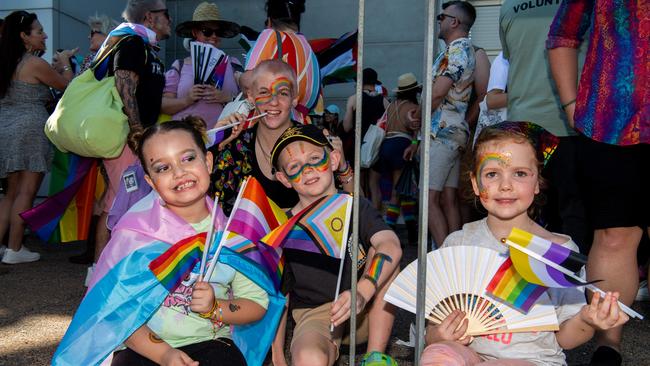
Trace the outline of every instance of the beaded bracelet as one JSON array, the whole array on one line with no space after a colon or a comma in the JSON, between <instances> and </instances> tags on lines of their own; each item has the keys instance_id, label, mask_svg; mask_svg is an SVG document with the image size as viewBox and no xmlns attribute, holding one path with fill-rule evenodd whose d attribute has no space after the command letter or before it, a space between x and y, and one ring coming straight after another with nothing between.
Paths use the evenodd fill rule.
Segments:
<instances>
[{"instance_id":1,"label":"beaded bracelet","mask_svg":"<svg viewBox=\"0 0 650 366\"><path fill-rule=\"evenodd\" d=\"M340 176L345 176L349 174L351 170L351 165L349 161L345 161L346 165L345 169L342 172L340 171L335 172Z\"/></svg>"},{"instance_id":2,"label":"beaded bracelet","mask_svg":"<svg viewBox=\"0 0 650 366\"><path fill-rule=\"evenodd\" d=\"M198 314L201 318L208 319L212 318L213 314L217 308L218 306L218 301L215 300L210 310L204 313L200 313Z\"/></svg>"}]
</instances>

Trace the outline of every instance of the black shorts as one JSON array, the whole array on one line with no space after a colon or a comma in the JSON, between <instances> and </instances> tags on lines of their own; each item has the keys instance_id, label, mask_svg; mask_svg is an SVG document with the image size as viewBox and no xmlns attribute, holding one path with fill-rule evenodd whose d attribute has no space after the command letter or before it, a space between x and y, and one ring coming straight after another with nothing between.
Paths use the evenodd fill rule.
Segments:
<instances>
[{"instance_id":1,"label":"black shorts","mask_svg":"<svg viewBox=\"0 0 650 366\"><path fill-rule=\"evenodd\" d=\"M594 229L600 229L639 226L643 228L650 226L650 145L646 144L627 146L612 145L595 141L582 135L578 137L577 156L577 167L587 215Z\"/></svg>"},{"instance_id":2,"label":"black shorts","mask_svg":"<svg viewBox=\"0 0 650 366\"><path fill-rule=\"evenodd\" d=\"M231 339L223 338L219 338L215 340L202 342L177 348L184 352L195 361L198 361L201 366L245 366L246 362L241 352ZM111 366L155 366L157 364L132 350L128 348L122 351L115 352Z\"/></svg>"}]
</instances>

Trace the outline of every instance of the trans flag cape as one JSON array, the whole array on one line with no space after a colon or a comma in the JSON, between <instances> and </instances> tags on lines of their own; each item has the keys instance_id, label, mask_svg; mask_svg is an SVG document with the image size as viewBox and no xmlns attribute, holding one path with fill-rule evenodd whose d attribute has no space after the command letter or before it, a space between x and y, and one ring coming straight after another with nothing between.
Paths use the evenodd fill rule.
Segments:
<instances>
[{"instance_id":1,"label":"trans flag cape","mask_svg":"<svg viewBox=\"0 0 650 366\"><path fill-rule=\"evenodd\" d=\"M90 282L89 288L52 360L52 365L97 365L112 355L113 350L149 319L159 307L168 294L178 276L167 276L177 266L165 266L161 255L170 253L171 244L184 245L199 258L201 238L186 222L162 206L157 192L152 192L129 210L114 228L111 240L102 255ZM269 304L265 317L256 323L232 327L232 338L244 355L249 365L261 365L275 335L277 325L284 309L285 298L276 291L265 271L248 259L225 248L219 258L219 262L229 265L246 276L267 292L269 296ZM215 222L218 240L226 222L226 218L219 208ZM206 204L211 211L213 202L206 198ZM193 275L198 274L198 262L192 270Z\"/></svg>"},{"instance_id":2,"label":"trans flag cape","mask_svg":"<svg viewBox=\"0 0 650 366\"><path fill-rule=\"evenodd\" d=\"M509 251L510 256L500 267L486 289L492 295L508 303L521 311L526 312L534 305L537 300L549 287L558 288L574 287L587 285L587 282L577 280L511 246ZM586 263L586 257L563 246L533 235L517 228L513 228L506 241L528 249L557 265L576 274Z\"/></svg>"}]
</instances>

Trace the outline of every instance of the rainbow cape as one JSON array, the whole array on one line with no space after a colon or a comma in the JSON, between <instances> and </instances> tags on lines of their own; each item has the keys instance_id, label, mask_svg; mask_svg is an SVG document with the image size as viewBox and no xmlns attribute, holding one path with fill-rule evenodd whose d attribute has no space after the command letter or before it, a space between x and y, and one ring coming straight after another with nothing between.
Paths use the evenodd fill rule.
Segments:
<instances>
[{"instance_id":1,"label":"rainbow cape","mask_svg":"<svg viewBox=\"0 0 650 366\"><path fill-rule=\"evenodd\" d=\"M167 296L175 278L187 274L185 268L189 268L192 273L198 273L198 262L193 268L184 265L185 253L192 253L188 259L198 253L196 246L200 247L201 235L197 236L192 227L160 204L160 199L156 192L151 192L128 211L113 229L111 240L103 252L89 285L89 289L78 309L52 360L52 365L98 365L111 356L114 349L121 344L136 330L148 321ZM257 322L241 326L232 326L232 338L244 355L249 365L261 365L274 338L277 325L284 309L285 299L276 289L264 270L250 260L226 248L219 257L219 262L230 266L245 275L268 293L269 305L265 316ZM227 220L219 208L215 222L215 231L222 232ZM206 204L211 211L213 203L206 197Z\"/></svg>"},{"instance_id":2,"label":"rainbow cape","mask_svg":"<svg viewBox=\"0 0 650 366\"><path fill-rule=\"evenodd\" d=\"M64 153L55 148L48 198L40 204L20 214L32 231L38 235L41 240L52 243L69 242L88 239L89 229L95 200L100 198L104 190L104 182L97 168L97 159L81 157L71 153Z\"/></svg>"},{"instance_id":3,"label":"rainbow cape","mask_svg":"<svg viewBox=\"0 0 650 366\"><path fill-rule=\"evenodd\" d=\"M493 296L510 304L521 311L526 312L530 309L545 290L550 287L559 288L582 286L589 284L588 282L575 279L517 249L511 245L509 252L509 257L501 266L486 288L487 292ZM555 265L566 269L574 273L578 273L586 263L587 257L561 245L533 235L517 228L513 228L506 241L527 249L548 260Z\"/></svg>"}]
</instances>

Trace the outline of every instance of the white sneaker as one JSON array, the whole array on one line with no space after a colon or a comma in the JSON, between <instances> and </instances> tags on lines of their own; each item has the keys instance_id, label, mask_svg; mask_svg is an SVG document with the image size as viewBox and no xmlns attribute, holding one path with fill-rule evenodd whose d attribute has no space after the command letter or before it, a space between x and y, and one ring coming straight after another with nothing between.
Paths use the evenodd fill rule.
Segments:
<instances>
[{"instance_id":1,"label":"white sneaker","mask_svg":"<svg viewBox=\"0 0 650 366\"><path fill-rule=\"evenodd\" d=\"M7 249L7 246L3 245L0 245L0 258L3 257Z\"/></svg>"},{"instance_id":2,"label":"white sneaker","mask_svg":"<svg viewBox=\"0 0 650 366\"><path fill-rule=\"evenodd\" d=\"M93 273L95 269L96 263L93 263L93 265L88 267L87 269L87 273L86 277L84 281L84 286L87 287L88 287L89 284L92 277Z\"/></svg>"},{"instance_id":3,"label":"white sneaker","mask_svg":"<svg viewBox=\"0 0 650 366\"><path fill-rule=\"evenodd\" d=\"M37 261L41 258L39 253L29 251L24 245L19 251L15 251L11 249L6 249L5 253L2 259L2 263L7 264L15 264L32 262Z\"/></svg>"},{"instance_id":4,"label":"white sneaker","mask_svg":"<svg viewBox=\"0 0 650 366\"><path fill-rule=\"evenodd\" d=\"M650 299L650 293L648 287L648 282L649 281L645 280L640 282L638 291L635 300L638 301L649 301Z\"/></svg>"}]
</instances>

